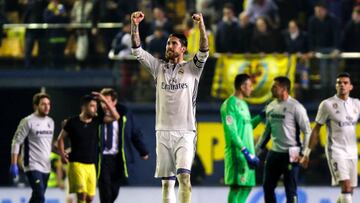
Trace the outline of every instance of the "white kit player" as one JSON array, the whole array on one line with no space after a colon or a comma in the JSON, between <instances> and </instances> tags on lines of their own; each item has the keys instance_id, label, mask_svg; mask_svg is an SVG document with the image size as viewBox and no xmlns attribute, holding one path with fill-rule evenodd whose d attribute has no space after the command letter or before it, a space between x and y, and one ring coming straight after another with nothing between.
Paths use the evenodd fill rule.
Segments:
<instances>
[{"instance_id":1,"label":"white kit player","mask_svg":"<svg viewBox=\"0 0 360 203\"><path fill-rule=\"evenodd\" d=\"M22 119L16 131L12 141L11 152L11 163L10 172L14 179L19 175L18 162L18 155L21 147L22 153L23 167L32 190L32 194L29 203L45 203L45 193L51 168L50 157L52 146L52 142L54 131L54 122L52 118L48 116L51 107L50 96L45 93L38 93L34 95L33 100L34 113L31 114Z\"/></svg>"},{"instance_id":2,"label":"white kit player","mask_svg":"<svg viewBox=\"0 0 360 203\"><path fill-rule=\"evenodd\" d=\"M358 153L356 137L356 124L360 115L360 100L349 97L349 94L353 87L349 73L342 73L337 76L336 85L336 95L321 102L316 118L316 124L312 131L309 144L304 153L304 156L301 161L301 164L306 168L309 162L309 157L311 150L315 148L322 124L326 124L327 130L327 139L326 154L330 171L332 176L332 185L341 185L341 194L338 199L337 203L352 203L352 196L353 188L357 186L357 171Z\"/></svg>"},{"instance_id":3,"label":"white kit player","mask_svg":"<svg viewBox=\"0 0 360 203\"><path fill-rule=\"evenodd\" d=\"M198 24L200 31L200 51L194 56L192 60L184 61L184 54L187 48L187 38L182 34L170 34L166 46L166 61L155 58L147 52L141 48L139 32L139 24L144 18L144 14L140 11L131 14L131 22L132 52L136 57L139 62L143 64L152 75L156 83L156 147L157 159L155 177L162 179L162 203L172 203L176 202L174 187L176 178L178 179L179 185L178 198L180 203L189 203L191 200L191 191L190 176L192 163L195 153L196 129L195 112L197 91L200 77L204 67L206 59L208 58L208 41L202 14L195 14L191 17Z\"/></svg>"}]
</instances>

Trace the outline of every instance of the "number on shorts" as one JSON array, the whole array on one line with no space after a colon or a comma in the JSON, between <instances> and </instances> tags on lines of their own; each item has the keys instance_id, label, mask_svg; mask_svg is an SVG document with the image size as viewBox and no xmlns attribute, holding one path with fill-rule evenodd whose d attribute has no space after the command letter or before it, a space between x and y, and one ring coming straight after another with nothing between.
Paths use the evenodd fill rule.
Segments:
<instances>
[{"instance_id":1,"label":"number on shorts","mask_svg":"<svg viewBox=\"0 0 360 203\"><path fill-rule=\"evenodd\" d=\"M337 162L335 162L333 163L334 171L338 171L338 166Z\"/></svg>"}]
</instances>

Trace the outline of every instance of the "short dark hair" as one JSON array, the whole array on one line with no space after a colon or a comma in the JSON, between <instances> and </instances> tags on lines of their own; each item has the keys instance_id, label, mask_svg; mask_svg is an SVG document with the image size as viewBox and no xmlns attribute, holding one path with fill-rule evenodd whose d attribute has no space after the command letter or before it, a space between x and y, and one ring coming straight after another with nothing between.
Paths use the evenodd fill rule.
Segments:
<instances>
[{"instance_id":1,"label":"short dark hair","mask_svg":"<svg viewBox=\"0 0 360 203\"><path fill-rule=\"evenodd\" d=\"M241 85L245 83L249 78L250 80L250 76L248 74L244 73L236 75L234 83L234 86L235 90L239 90Z\"/></svg>"},{"instance_id":2,"label":"short dark hair","mask_svg":"<svg viewBox=\"0 0 360 203\"><path fill-rule=\"evenodd\" d=\"M228 9L235 13L235 6L231 3L225 3L223 7L223 9Z\"/></svg>"},{"instance_id":3,"label":"short dark hair","mask_svg":"<svg viewBox=\"0 0 360 203\"><path fill-rule=\"evenodd\" d=\"M321 7L327 9L328 9L328 4L327 0L319 0L315 5L315 7Z\"/></svg>"},{"instance_id":4,"label":"short dark hair","mask_svg":"<svg viewBox=\"0 0 360 203\"><path fill-rule=\"evenodd\" d=\"M38 106L41 100L41 99L46 98L50 100L51 98L49 97L51 96L46 93L40 92L41 93L36 93L33 97L33 105L34 105Z\"/></svg>"},{"instance_id":5,"label":"short dark hair","mask_svg":"<svg viewBox=\"0 0 360 203\"><path fill-rule=\"evenodd\" d=\"M185 47L187 47L188 41L187 43L187 39L185 35L181 33L173 33L169 35L169 39L171 37L175 37L179 39L180 43Z\"/></svg>"},{"instance_id":6,"label":"short dark hair","mask_svg":"<svg viewBox=\"0 0 360 203\"><path fill-rule=\"evenodd\" d=\"M105 96L110 96L112 100L113 101L114 101L118 98L118 94L117 93L114 89L110 88L105 88L103 89L102 89L100 93Z\"/></svg>"},{"instance_id":7,"label":"short dark hair","mask_svg":"<svg viewBox=\"0 0 360 203\"><path fill-rule=\"evenodd\" d=\"M275 77L274 80L274 81L278 82L281 86L286 88L288 92L290 91L291 87L291 82L289 78L285 76L277 76L279 77Z\"/></svg>"},{"instance_id":8,"label":"short dark hair","mask_svg":"<svg viewBox=\"0 0 360 203\"><path fill-rule=\"evenodd\" d=\"M343 73L339 73L336 78L336 79L346 77L344 78L349 78L351 84L352 80L351 75L350 74L346 72L341 72Z\"/></svg>"},{"instance_id":9,"label":"short dark hair","mask_svg":"<svg viewBox=\"0 0 360 203\"><path fill-rule=\"evenodd\" d=\"M87 94L83 96L80 101L80 106L83 106L88 104L92 101L98 101L97 97L95 95L91 94Z\"/></svg>"}]
</instances>

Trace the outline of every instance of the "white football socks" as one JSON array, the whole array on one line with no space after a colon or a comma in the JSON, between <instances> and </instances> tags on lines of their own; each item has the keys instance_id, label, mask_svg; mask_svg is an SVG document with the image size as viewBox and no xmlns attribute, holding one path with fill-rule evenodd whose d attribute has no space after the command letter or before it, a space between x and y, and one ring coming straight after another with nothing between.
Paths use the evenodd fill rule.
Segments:
<instances>
[{"instance_id":1,"label":"white football socks","mask_svg":"<svg viewBox=\"0 0 360 203\"><path fill-rule=\"evenodd\" d=\"M176 203L175 188L175 180L162 180L162 202L165 203Z\"/></svg>"},{"instance_id":2,"label":"white football socks","mask_svg":"<svg viewBox=\"0 0 360 203\"><path fill-rule=\"evenodd\" d=\"M179 189L178 193L179 203L190 203L191 201L191 189L190 174L184 173L182 173L178 175L177 176L179 183Z\"/></svg>"},{"instance_id":3,"label":"white football socks","mask_svg":"<svg viewBox=\"0 0 360 203\"><path fill-rule=\"evenodd\" d=\"M352 203L352 194L350 193L342 193L340 196L340 202L343 203Z\"/></svg>"}]
</instances>

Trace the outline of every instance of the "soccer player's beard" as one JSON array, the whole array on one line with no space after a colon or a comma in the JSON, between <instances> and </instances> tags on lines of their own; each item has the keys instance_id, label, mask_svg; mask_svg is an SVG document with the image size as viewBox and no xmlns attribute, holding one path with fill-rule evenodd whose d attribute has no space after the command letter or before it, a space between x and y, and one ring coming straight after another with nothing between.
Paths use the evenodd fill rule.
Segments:
<instances>
[{"instance_id":1,"label":"soccer player's beard","mask_svg":"<svg viewBox=\"0 0 360 203\"><path fill-rule=\"evenodd\" d=\"M45 111L39 110L37 112L40 117L44 117L48 115L48 111L44 110Z\"/></svg>"},{"instance_id":2,"label":"soccer player's beard","mask_svg":"<svg viewBox=\"0 0 360 203\"><path fill-rule=\"evenodd\" d=\"M85 112L85 117L89 119L92 118L96 117L96 114L98 113L94 113L89 111L87 112Z\"/></svg>"},{"instance_id":3,"label":"soccer player's beard","mask_svg":"<svg viewBox=\"0 0 360 203\"><path fill-rule=\"evenodd\" d=\"M177 58L179 57L179 53L173 52L171 53L170 51L166 51L165 58L167 61L173 61Z\"/></svg>"}]
</instances>

